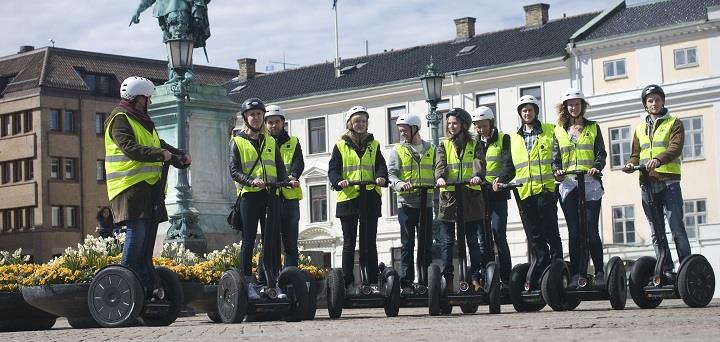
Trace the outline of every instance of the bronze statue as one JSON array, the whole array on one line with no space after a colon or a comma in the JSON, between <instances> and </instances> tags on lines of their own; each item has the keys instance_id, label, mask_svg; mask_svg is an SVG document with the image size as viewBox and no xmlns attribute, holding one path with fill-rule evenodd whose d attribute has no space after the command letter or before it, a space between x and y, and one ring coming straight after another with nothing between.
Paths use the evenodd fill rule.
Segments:
<instances>
[{"instance_id":1,"label":"bronze statue","mask_svg":"<svg viewBox=\"0 0 720 342\"><path fill-rule=\"evenodd\" d=\"M139 23L140 14L154 4L153 12L153 16L158 18L159 25L163 32L163 42L169 39L188 38L193 39L195 48L206 47L206 40L210 37L210 33L207 6L211 0L141 0L131 20L130 25ZM172 83L177 79L177 75L168 67L168 83ZM188 70L186 74L187 79L193 79L192 70Z\"/></svg>"}]
</instances>

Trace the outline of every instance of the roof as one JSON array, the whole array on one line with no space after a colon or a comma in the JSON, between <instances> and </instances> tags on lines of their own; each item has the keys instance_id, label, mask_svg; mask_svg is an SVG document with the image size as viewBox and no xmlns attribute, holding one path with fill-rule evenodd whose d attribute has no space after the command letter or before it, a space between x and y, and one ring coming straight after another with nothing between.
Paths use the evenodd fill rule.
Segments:
<instances>
[{"instance_id":1,"label":"roof","mask_svg":"<svg viewBox=\"0 0 720 342\"><path fill-rule=\"evenodd\" d=\"M351 69L339 78L335 78L333 63L329 62L257 76L246 80L232 80L225 85L233 101L240 102L249 97L257 97L266 101L276 101L332 92L375 86L418 78L432 57L437 71L445 73L517 64L556 57L564 57L566 53L564 49L570 36L599 13L595 12L548 21L545 25L530 28L522 27L481 34L462 41L453 40L372 55L347 59L342 61L342 67ZM462 49L475 44L475 49L464 55L457 55Z\"/></svg>"},{"instance_id":2,"label":"roof","mask_svg":"<svg viewBox=\"0 0 720 342\"><path fill-rule=\"evenodd\" d=\"M622 3L608 13L592 27L581 33L577 41L599 40L624 35L643 32L690 23L703 22L707 20L707 7L720 5L720 0L661 0L644 2L633 5L626 5Z\"/></svg>"},{"instance_id":3,"label":"roof","mask_svg":"<svg viewBox=\"0 0 720 342\"><path fill-rule=\"evenodd\" d=\"M7 85L0 96L13 92L31 89L38 87L85 91L90 90L77 70L83 70L90 73L113 75L120 82L129 76L138 75L157 81L167 81L167 61L107 54L50 47L46 47L0 58L0 77L14 77ZM221 85L231 78L237 76L237 71L233 69L220 68L203 66L194 66L195 78L202 83L216 85Z\"/></svg>"}]
</instances>

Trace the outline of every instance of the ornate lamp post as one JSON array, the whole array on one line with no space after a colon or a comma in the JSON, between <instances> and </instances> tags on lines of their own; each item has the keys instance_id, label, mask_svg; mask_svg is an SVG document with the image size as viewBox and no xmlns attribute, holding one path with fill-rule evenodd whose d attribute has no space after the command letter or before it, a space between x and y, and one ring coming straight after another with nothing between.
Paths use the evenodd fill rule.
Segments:
<instances>
[{"instance_id":1,"label":"ornate lamp post","mask_svg":"<svg viewBox=\"0 0 720 342\"><path fill-rule=\"evenodd\" d=\"M431 128L431 133L433 144L438 147L439 141L439 127L441 120L441 115L436 112L437 104L441 101L443 80L445 76L434 69L434 64L431 57L430 64L427 65L425 73L420 76L426 101L430 104L430 111L426 116L428 124Z\"/></svg>"},{"instance_id":2,"label":"ornate lamp post","mask_svg":"<svg viewBox=\"0 0 720 342\"><path fill-rule=\"evenodd\" d=\"M186 127L187 127L187 118L185 110L185 102L190 99L185 77L186 72L191 68L194 44L192 39L186 38L165 40L170 67L177 76L175 82L171 84L171 89L176 98L177 108L177 119L176 128L177 148L184 151L188 151ZM177 202L178 208L176 213L170 216L170 227L167 232L165 240L179 240L185 243L187 248L196 251L204 251L205 247L204 235L198 224L198 215L189 208L192 197L191 190L188 179L188 169L179 169L177 176ZM200 242L201 246L193 242Z\"/></svg>"}]
</instances>

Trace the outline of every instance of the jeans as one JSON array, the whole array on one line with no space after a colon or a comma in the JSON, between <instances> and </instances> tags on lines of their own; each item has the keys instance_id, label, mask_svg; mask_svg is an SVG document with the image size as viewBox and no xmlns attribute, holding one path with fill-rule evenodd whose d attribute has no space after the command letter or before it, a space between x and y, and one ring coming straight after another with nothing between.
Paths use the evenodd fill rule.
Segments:
<instances>
[{"instance_id":1,"label":"jeans","mask_svg":"<svg viewBox=\"0 0 720 342\"><path fill-rule=\"evenodd\" d=\"M691 254L691 250L684 223L683 200L680 182L668 185L665 190L653 194L654 196L654 208L650 208L648 201L648 197L647 190L641 186L641 192L643 209L651 227L651 234L656 256L660 257L660 249L664 249L667 256L665 266L667 270L673 270L673 264L671 255L665 233L666 232L664 216L667 218L676 247L680 263ZM652 210L656 211L657 215L660 219L657 228L659 236L655 233L654 225L652 218Z\"/></svg>"},{"instance_id":2,"label":"jeans","mask_svg":"<svg viewBox=\"0 0 720 342\"><path fill-rule=\"evenodd\" d=\"M149 219L126 220L127 230L121 261L121 265L128 267L136 272L139 276L146 293L151 293L154 289L154 272L151 257L154 246L150 244L153 239L150 234L157 234L157 224L151 224Z\"/></svg>"},{"instance_id":3,"label":"jeans","mask_svg":"<svg viewBox=\"0 0 720 342\"><path fill-rule=\"evenodd\" d=\"M602 244L598 228L601 205L601 200L585 202L587 229L587 235L589 247L589 251L585 250L584 256L581 252L582 248L580 238L579 240L580 228L579 213L578 209L579 191L575 187L560 204L563 210L568 228L569 238L569 251L571 267L571 273L574 275L586 275L587 269L581 269L583 264L586 264L588 252L591 257L596 274L604 269Z\"/></svg>"},{"instance_id":4,"label":"jeans","mask_svg":"<svg viewBox=\"0 0 720 342\"><path fill-rule=\"evenodd\" d=\"M298 266L298 242L299 220L300 215L299 208L299 200L283 200L282 209L282 215L280 231L284 257L284 266ZM259 259L258 272L259 282L264 284L266 278L264 272L265 272L262 254Z\"/></svg>"},{"instance_id":5,"label":"jeans","mask_svg":"<svg viewBox=\"0 0 720 342\"><path fill-rule=\"evenodd\" d=\"M524 218L523 219L523 224L529 247L529 252L532 252L531 264L526 279L530 281L533 289L539 289L539 277L541 273L550 263L552 259L563 259L562 245L557 220L557 199L554 192L544 192L540 194L531 196L521 201Z\"/></svg>"},{"instance_id":6,"label":"jeans","mask_svg":"<svg viewBox=\"0 0 720 342\"><path fill-rule=\"evenodd\" d=\"M480 273L483 266L484 245L482 239L482 235L478 234L480 226L480 221L465 222L465 233L466 245L470 258L471 276L476 278L480 276ZM452 277L454 272L453 257L453 250L455 239L455 222L449 221L443 221L445 235L444 233L441 249L441 258L443 262L443 274L448 277Z\"/></svg>"},{"instance_id":7,"label":"jeans","mask_svg":"<svg viewBox=\"0 0 720 342\"><path fill-rule=\"evenodd\" d=\"M496 197L491 197L490 204L491 225L495 244L497 251L499 262L499 272L501 281L506 284L510 282L509 281L512 266L509 246L507 240L507 223L508 207L507 200L498 196Z\"/></svg>"},{"instance_id":8,"label":"jeans","mask_svg":"<svg viewBox=\"0 0 720 342\"><path fill-rule=\"evenodd\" d=\"M420 228L420 209L403 206L398 207L398 220L400 224L401 245L401 263L400 274L401 284L403 287L412 285L415 279L414 264L415 233L417 229L419 240ZM418 264L430 265L432 261L431 251L432 245L432 231L424 245L425 253L425 260L417 260ZM432 230L432 208L427 208L426 221L425 225L427 229Z\"/></svg>"},{"instance_id":9,"label":"jeans","mask_svg":"<svg viewBox=\"0 0 720 342\"><path fill-rule=\"evenodd\" d=\"M359 216L340 217L343 234L342 269L345 285L355 284L354 273L354 261L356 241L358 236L358 232ZM368 284L378 284L378 258L376 238L377 238L377 217L367 217L367 232L369 239L364 242L367 246L363 246L362 240L359 250L361 273L364 265Z\"/></svg>"},{"instance_id":10,"label":"jeans","mask_svg":"<svg viewBox=\"0 0 720 342\"><path fill-rule=\"evenodd\" d=\"M258 192L245 194L240 200L240 211L243 228L242 233L242 242L239 260L243 275L248 276L252 276L252 260L254 245L257 235L257 227L259 222L261 227L261 232L264 231L265 217L267 205L267 191Z\"/></svg>"}]
</instances>

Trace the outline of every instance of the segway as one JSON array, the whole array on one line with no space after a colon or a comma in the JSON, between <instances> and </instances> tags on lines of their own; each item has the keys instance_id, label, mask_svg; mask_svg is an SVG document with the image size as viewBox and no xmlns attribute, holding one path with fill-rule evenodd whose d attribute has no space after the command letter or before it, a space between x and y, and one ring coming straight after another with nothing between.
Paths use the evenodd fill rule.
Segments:
<instances>
[{"instance_id":1,"label":"segway","mask_svg":"<svg viewBox=\"0 0 720 342\"><path fill-rule=\"evenodd\" d=\"M556 311L572 310L582 301L590 301L609 300L613 309L620 310L624 309L627 295L626 277L625 268L621 258L613 256L604 267L604 279L598 279L587 273L589 261L589 236L586 210L585 189L585 177L588 171L580 170L573 171L565 171L564 175L575 175L578 185L578 215L580 228L578 232L579 250L580 259L576 261L580 267L581 273L574 277L570 274L569 269L563 261L559 259L553 260L549 268L542 279L541 290L543 298L550 307ZM570 279L578 281L573 283ZM601 177L602 173L596 176Z\"/></svg>"},{"instance_id":2,"label":"segway","mask_svg":"<svg viewBox=\"0 0 720 342\"><path fill-rule=\"evenodd\" d=\"M496 267L495 271L498 275L499 280L500 269L500 263L498 259L499 257L496 253L494 239L494 234L492 230L492 217L490 199L490 193L493 189L492 184L483 179L482 186L484 187L483 196L485 209L484 224L488 229L484 230L483 233L485 237L485 241L486 260L494 260ZM512 304L509 294L509 284L503 284L501 279L499 281L500 285L500 303L503 305Z\"/></svg>"},{"instance_id":3,"label":"segway","mask_svg":"<svg viewBox=\"0 0 720 342\"><path fill-rule=\"evenodd\" d=\"M511 271L508 287L509 296L514 308L517 312L534 312L539 311L547 305L542 297L540 288L534 289L531 288L531 281L527 278L531 265L530 263L523 263L515 265ZM503 188L512 190L516 202L523 227L527 227L527 221L521 203L519 192L517 188L522 186L522 184L514 183L502 184ZM528 246L529 259L534 263L536 259L533 249ZM542 273L540 278L541 280L547 270L547 267Z\"/></svg>"},{"instance_id":4,"label":"segway","mask_svg":"<svg viewBox=\"0 0 720 342\"><path fill-rule=\"evenodd\" d=\"M706 307L712 299L715 289L715 283L714 272L710 264L704 256L697 254L688 255L680 264L678 274L665 269L666 259L671 257L668 253L668 242L665 235L660 228L663 219L655 209L655 201L649 178L649 173L644 165L633 166L632 171L641 171L640 182L646 190L648 198L648 203L652 213L649 218L656 238L659 252L659 259L647 256L639 258L632 267L629 278L629 288L632 299L638 307L645 309L656 308L665 299L676 299L680 298L690 307Z\"/></svg>"},{"instance_id":5,"label":"segway","mask_svg":"<svg viewBox=\"0 0 720 342\"><path fill-rule=\"evenodd\" d=\"M399 274L392 268L379 263L378 291L374 291L368 280L368 271L363 256L366 251L368 242L376 237L369 236L367 225L369 211L367 195L369 185L377 186L375 181L350 181L348 186L359 186L359 243L361 283L356 293L346 293L342 269L332 269L328 274L326 280L328 314L331 319L336 319L341 316L343 308L349 309L354 308L384 308L387 317L394 317L398 315L400 306L400 281Z\"/></svg>"},{"instance_id":6,"label":"segway","mask_svg":"<svg viewBox=\"0 0 720 342\"><path fill-rule=\"evenodd\" d=\"M418 242L416 267L418 275L418 282L413 284L413 293L409 294L401 294L401 298L400 307L423 307L428 306L428 271L430 264L427 257L432 251L426 249L428 240L432 241L432 225L428 226L428 215L432 215L432 211L427 207L428 191L435 188L434 185L429 186L423 185L413 185L413 190L418 190L420 206L420 213L417 237Z\"/></svg>"},{"instance_id":7,"label":"segway","mask_svg":"<svg viewBox=\"0 0 720 342\"><path fill-rule=\"evenodd\" d=\"M487 249L487 245L493 243L491 227L485 226L483 232L485 239L485 256L486 260L484 286L477 292L471 284L471 276L467 273L468 266L466 251L467 247L465 233L465 223L463 201L463 194L470 181L449 181L446 186L454 186L454 193L456 204L455 224L459 263L459 283L457 291L450 293L437 265L433 265L428 272L429 280L428 293L429 311L430 315L450 314L453 306L460 306L462 312L468 314L477 312L479 305L489 305L489 313L494 314L500 313L500 285L499 274L494 258L494 248Z\"/></svg>"},{"instance_id":8,"label":"segway","mask_svg":"<svg viewBox=\"0 0 720 342\"><path fill-rule=\"evenodd\" d=\"M288 322L299 322L308 315L309 300L308 295L308 287L305 274L295 266L288 266L281 270L281 238L280 229L282 216L280 198L278 192L281 187L290 187L290 182L279 182L275 183L266 183L268 198L265 222L265 230L262 235L262 256L264 264L265 284L259 288L259 299L249 299L247 287L257 285L247 282L242 269L236 268L229 269L224 272L219 282L217 295L218 313L223 323L240 323L246 318L254 320L268 320L283 319Z\"/></svg>"},{"instance_id":9,"label":"segway","mask_svg":"<svg viewBox=\"0 0 720 342\"><path fill-rule=\"evenodd\" d=\"M145 261L154 283L151 297L147 296L139 275L133 270L123 265L109 265L99 270L93 278L88 293L87 302L92 317L100 326L108 328L129 326L138 323L148 326L167 326L173 323L177 318L184 300L180 280L175 273L164 267L153 267L152 256L158 226L151 223L151 229L146 229L145 243L148 247L145 251ZM173 155L171 159L163 164L160 180L155 185L156 196L152 222L158 222L160 213L165 201L165 189L170 164L179 162L183 160L180 156Z\"/></svg>"}]
</instances>

